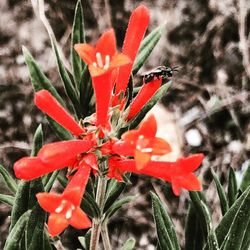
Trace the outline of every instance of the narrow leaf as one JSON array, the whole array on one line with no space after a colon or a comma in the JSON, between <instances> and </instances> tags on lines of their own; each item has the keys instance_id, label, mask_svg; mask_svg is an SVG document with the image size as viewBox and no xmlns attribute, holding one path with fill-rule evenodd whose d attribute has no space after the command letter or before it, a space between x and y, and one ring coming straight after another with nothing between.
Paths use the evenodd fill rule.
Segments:
<instances>
[{"instance_id":1,"label":"narrow leaf","mask_svg":"<svg viewBox=\"0 0 250 250\"><path fill-rule=\"evenodd\" d=\"M189 192L190 197L192 201L192 203L199 217L199 218L204 235L204 238L207 239L209 250L215 250L219 249L218 243L213 229L212 226L211 216L208 209L206 205L199 194L199 192Z\"/></svg>"},{"instance_id":2,"label":"narrow leaf","mask_svg":"<svg viewBox=\"0 0 250 250\"><path fill-rule=\"evenodd\" d=\"M228 233L231 226L236 216L242 205L243 204L245 203L248 198L249 200L250 190L250 186L235 202L230 208L221 221L217 227L215 231L217 238L219 246L221 246L225 238Z\"/></svg>"},{"instance_id":3,"label":"narrow leaf","mask_svg":"<svg viewBox=\"0 0 250 250\"><path fill-rule=\"evenodd\" d=\"M248 194L239 208L233 220L228 233L223 243L221 244L225 246L224 247L223 250L241 249L242 246L244 242L243 241L246 231L248 227L248 224L250 220L250 211L249 207L250 201L250 193L248 193Z\"/></svg>"},{"instance_id":4,"label":"narrow leaf","mask_svg":"<svg viewBox=\"0 0 250 250\"><path fill-rule=\"evenodd\" d=\"M129 238L125 243L121 249L122 250L133 250L135 248L135 244L136 242L134 238Z\"/></svg>"},{"instance_id":5,"label":"narrow leaf","mask_svg":"<svg viewBox=\"0 0 250 250\"><path fill-rule=\"evenodd\" d=\"M220 182L217 176L213 170L211 168L211 171L214 181L216 185L217 191L219 196L221 209L222 215L224 215L228 210L229 209L227 200L226 195Z\"/></svg>"},{"instance_id":6,"label":"narrow leaf","mask_svg":"<svg viewBox=\"0 0 250 250\"><path fill-rule=\"evenodd\" d=\"M242 246L242 250L249 250L250 244L250 222L249 220L247 228L245 232L244 238L242 244L243 242Z\"/></svg>"},{"instance_id":7,"label":"narrow leaf","mask_svg":"<svg viewBox=\"0 0 250 250\"><path fill-rule=\"evenodd\" d=\"M146 36L142 42L137 56L135 62L133 66L133 75L135 75L139 70L145 62L158 42L160 40L162 32L162 28L163 28L162 26L153 30L150 34Z\"/></svg>"},{"instance_id":8,"label":"narrow leaf","mask_svg":"<svg viewBox=\"0 0 250 250\"><path fill-rule=\"evenodd\" d=\"M197 214L192 204L189 205L188 213L186 218L185 231L185 250L198 250L202 249L204 242L204 238L202 233L200 232L202 231L199 219L198 220Z\"/></svg>"},{"instance_id":9,"label":"narrow leaf","mask_svg":"<svg viewBox=\"0 0 250 250\"><path fill-rule=\"evenodd\" d=\"M126 186L126 183L122 182L118 182L114 179L111 179L108 184L106 198L107 196L106 202L105 200L104 212L106 212L110 207L117 199L120 195Z\"/></svg>"},{"instance_id":10,"label":"narrow leaf","mask_svg":"<svg viewBox=\"0 0 250 250\"><path fill-rule=\"evenodd\" d=\"M235 201L237 197L237 192L238 188L237 187L237 183L235 174L234 170L230 167L229 172L228 189L228 199L229 207L231 207Z\"/></svg>"},{"instance_id":11,"label":"narrow leaf","mask_svg":"<svg viewBox=\"0 0 250 250\"><path fill-rule=\"evenodd\" d=\"M82 7L81 2L82 1L78 0L75 10L75 12L72 30L71 41L71 61L73 69L73 74L75 82L77 87L79 86L81 81L83 69L85 65L79 56L74 49L74 45L78 43L84 43L85 41L84 22Z\"/></svg>"},{"instance_id":12,"label":"narrow leaf","mask_svg":"<svg viewBox=\"0 0 250 250\"><path fill-rule=\"evenodd\" d=\"M240 187L240 189L243 193L250 185L250 163L249 163L247 168L244 173L243 176Z\"/></svg>"},{"instance_id":13,"label":"narrow leaf","mask_svg":"<svg viewBox=\"0 0 250 250\"><path fill-rule=\"evenodd\" d=\"M25 226L28 219L31 211L28 211L23 214L22 214L9 234L4 247L4 250L10 250L19 249L19 244L20 246L21 239L23 235Z\"/></svg>"},{"instance_id":14,"label":"narrow leaf","mask_svg":"<svg viewBox=\"0 0 250 250\"><path fill-rule=\"evenodd\" d=\"M50 81L44 74L41 70L39 66L30 53L27 48L23 47L23 52L25 59L25 61L28 67L32 84L36 92L42 89L45 89L49 91L59 102L61 104L65 107L65 104L61 97L53 86Z\"/></svg>"},{"instance_id":15,"label":"narrow leaf","mask_svg":"<svg viewBox=\"0 0 250 250\"><path fill-rule=\"evenodd\" d=\"M162 202L160 200L157 196L157 195L151 192L152 203L154 219L156 224L157 236L159 244L162 249L176 250L180 249L173 223L170 218L166 211L166 210L163 206Z\"/></svg>"},{"instance_id":16,"label":"narrow leaf","mask_svg":"<svg viewBox=\"0 0 250 250\"><path fill-rule=\"evenodd\" d=\"M29 198L29 192L30 182L24 181L20 181L18 185L18 188L15 196L15 200L11 213L11 222L10 231L11 231L13 227L14 227L20 217L28 210Z\"/></svg>"},{"instance_id":17,"label":"narrow leaf","mask_svg":"<svg viewBox=\"0 0 250 250\"><path fill-rule=\"evenodd\" d=\"M5 168L0 164L0 174L2 177L5 183L9 190L10 191L14 194L16 193L17 189L17 185L15 181Z\"/></svg>"},{"instance_id":18,"label":"narrow leaf","mask_svg":"<svg viewBox=\"0 0 250 250\"><path fill-rule=\"evenodd\" d=\"M114 203L107 211L105 217L106 222L115 212L116 212L124 205L134 200L135 198L135 196L128 196L126 197L125 197L115 202Z\"/></svg>"},{"instance_id":19,"label":"narrow leaf","mask_svg":"<svg viewBox=\"0 0 250 250\"><path fill-rule=\"evenodd\" d=\"M14 197L10 195L0 194L0 202L7 204L11 206L13 206L14 202Z\"/></svg>"},{"instance_id":20,"label":"narrow leaf","mask_svg":"<svg viewBox=\"0 0 250 250\"><path fill-rule=\"evenodd\" d=\"M100 210L97 204L91 195L86 191L85 192L81 205L81 207L85 213L86 213L92 218L97 218L101 215Z\"/></svg>"},{"instance_id":21,"label":"narrow leaf","mask_svg":"<svg viewBox=\"0 0 250 250\"><path fill-rule=\"evenodd\" d=\"M50 35L52 46L56 58L59 74L60 76L64 85L65 90L68 96L71 101L76 112L78 117L82 116L81 115L81 109L80 104L78 100L78 97L74 88L74 86L63 63L60 57L58 50L57 43L53 35Z\"/></svg>"}]
</instances>

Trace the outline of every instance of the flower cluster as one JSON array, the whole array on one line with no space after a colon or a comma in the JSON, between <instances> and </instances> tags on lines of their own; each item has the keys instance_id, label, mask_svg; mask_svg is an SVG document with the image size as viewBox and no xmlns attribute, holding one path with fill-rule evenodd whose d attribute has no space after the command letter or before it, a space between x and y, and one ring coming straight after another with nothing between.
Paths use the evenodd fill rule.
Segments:
<instances>
[{"instance_id":1,"label":"flower cluster","mask_svg":"<svg viewBox=\"0 0 250 250\"><path fill-rule=\"evenodd\" d=\"M49 233L53 236L60 234L68 225L81 229L91 227L91 223L85 213L81 210L80 205L88 179L91 173L100 174L99 163L106 159L108 168L107 177L114 178L119 181L123 181L123 174L127 172L152 176L171 183L175 194L179 195L180 189L195 190L201 190L201 184L193 172L200 166L204 156L200 154L193 155L186 158L181 158L174 162L156 161L154 156L161 156L171 152L171 146L163 139L156 137L157 127L155 117L151 115L141 123L138 129L125 132L120 139L115 137L116 127L110 122L112 118L114 109L118 107L120 119L125 123L135 117L140 110L159 88L162 83L161 76L143 85L129 107L125 109L126 95L126 90L134 61L142 39L146 31L149 21L149 13L147 8L141 5L132 12L128 26L121 54L117 52L115 35L113 29L109 30L102 35L94 47L88 44L76 44L75 49L84 62L88 65L96 99L96 111L87 122L82 121L78 123L73 118L52 95L49 91L45 90L38 91L35 95L35 105L46 114L70 132L75 138L71 140L52 143L43 146L35 157L25 157L16 162L14 166L15 175L20 179L29 180L37 178L53 171L68 167L74 173L62 194L48 193L38 193L37 198L39 203L44 210L50 213L48 224Z\"/></svg>"}]
</instances>

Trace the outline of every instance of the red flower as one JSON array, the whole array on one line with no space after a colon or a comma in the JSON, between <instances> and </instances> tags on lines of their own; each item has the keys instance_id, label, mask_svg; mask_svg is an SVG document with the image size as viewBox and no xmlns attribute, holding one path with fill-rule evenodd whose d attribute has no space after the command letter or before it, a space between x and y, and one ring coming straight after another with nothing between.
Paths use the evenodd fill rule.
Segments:
<instances>
[{"instance_id":1,"label":"red flower","mask_svg":"<svg viewBox=\"0 0 250 250\"><path fill-rule=\"evenodd\" d=\"M36 195L39 203L42 208L46 211L50 213L48 221L48 230L49 234L53 237L59 234L69 225L70 225L78 229L83 229L91 227L91 222L87 216L80 207L80 205L90 173L90 166L86 165L77 171L71 180L62 194L48 193L39 193Z\"/></svg>"},{"instance_id":2,"label":"red flower","mask_svg":"<svg viewBox=\"0 0 250 250\"><path fill-rule=\"evenodd\" d=\"M143 38L149 23L149 10L143 5L141 5L135 9L132 13L129 21L128 26L125 37L122 50L123 54L127 55L131 60L132 61L128 64L121 67L120 66L116 87L115 94L117 95L122 92L124 92L125 93L128 82L135 59L141 42Z\"/></svg>"},{"instance_id":3,"label":"red flower","mask_svg":"<svg viewBox=\"0 0 250 250\"><path fill-rule=\"evenodd\" d=\"M200 183L196 176L192 172L196 170L200 165L204 157L204 154L196 154L190 156L186 158L181 158L174 162L151 161L146 164L142 169L137 169L135 160L127 159L123 160L118 157L113 157L109 159L109 172L108 174L109 178L114 178L118 180L118 181L122 181L122 175L127 172L131 172L136 174L140 174L147 175L172 183L172 188L175 194L179 196L181 188L194 191L200 191L202 188Z\"/></svg>"},{"instance_id":4,"label":"red flower","mask_svg":"<svg viewBox=\"0 0 250 250\"><path fill-rule=\"evenodd\" d=\"M155 78L157 79L153 79L151 82L145 83L144 83L140 90L134 99L131 103L129 107L129 113L127 119L129 120L136 116L144 105L145 105L156 92L158 90L162 83L162 78Z\"/></svg>"},{"instance_id":5,"label":"red flower","mask_svg":"<svg viewBox=\"0 0 250 250\"><path fill-rule=\"evenodd\" d=\"M138 130L131 130L127 132L122 135L121 140L115 143L112 148L113 152L125 156L134 156L136 163L137 168L140 169L144 167L151 159L152 155L163 155L171 152L171 146L163 139L155 137L157 130L157 126L155 118L152 114L144 121L143 121Z\"/></svg>"},{"instance_id":6,"label":"red flower","mask_svg":"<svg viewBox=\"0 0 250 250\"><path fill-rule=\"evenodd\" d=\"M15 162L14 166L14 170L16 177L21 179L30 180L34 179L53 171L63 168L67 166L73 166L78 165L82 158L81 154L86 152L90 150L94 145L93 141L79 140L70 140L66 141L56 142L49 144L43 146L36 157L26 157L22 158L16 162Z\"/></svg>"},{"instance_id":7,"label":"red flower","mask_svg":"<svg viewBox=\"0 0 250 250\"><path fill-rule=\"evenodd\" d=\"M51 94L49 91L45 90L41 90L41 91L36 92L34 101L37 107L57 122L72 133L73 135L78 136L84 132L84 131L78 124L74 119L73 117L68 114L68 113Z\"/></svg>"},{"instance_id":8,"label":"red flower","mask_svg":"<svg viewBox=\"0 0 250 250\"><path fill-rule=\"evenodd\" d=\"M92 81L96 98L96 108L97 120L96 124L101 126L105 128L107 123L108 117L108 110L110 105L110 101L112 92L117 75L118 71L116 70L121 66L130 63L129 57L123 54L118 54L116 50L116 41L114 31L115 30L111 29L104 33L97 42L96 47L93 47L87 44L76 44L74 47L77 52L84 62L88 65L90 73L92 77Z\"/></svg>"}]
</instances>

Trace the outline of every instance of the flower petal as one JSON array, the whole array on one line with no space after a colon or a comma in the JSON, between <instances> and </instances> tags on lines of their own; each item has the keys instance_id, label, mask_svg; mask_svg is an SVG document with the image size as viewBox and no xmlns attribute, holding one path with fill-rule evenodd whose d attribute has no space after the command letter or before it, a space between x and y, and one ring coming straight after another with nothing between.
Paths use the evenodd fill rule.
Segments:
<instances>
[{"instance_id":1,"label":"flower petal","mask_svg":"<svg viewBox=\"0 0 250 250\"><path fill-rule=\"evenodd\" d=\"M136 163L136 168L139 170L143 169L151 159L151 154L145 153L140 152L142 151L136 150L135 152L135 156L134 156Z\"/></svg>"},{"instance_id":2,"label":"flower petal","mask_svg":"<svg viewBox=\"0 0 250 250\"><path fill-rule=\"evenodd\" d=\"M151 115L145 119L140 125L138 131L138 136L143 135L143 136L148 138L153 137L156 135L157 129L157 123L154 115Z\"/></svg>"},{"instance_id":3,"label":"flower petal","mask_svg":"<svg viewBox=\"0 0 250 250\"><path fill-rule=\"evenodd\" d=\"M70 181L63 193L63 198L64 198L72 203L76 206L79 206L81 202L88 180L90 173L90 169L91 169L89 165L85 165L84 167L78 169L78 170Z\"/></svg>"},{"instance_id":4,"label":"flower petal","mask_svg":"<svg viewBox=\"0 0 250 250\"><path fill-rule=\"evenodd\" d=\"M172 150L172 149L169 143L163 139L161 138L157 138L158 137L154 138L151 138L149 144L151 148L152 146L153 152L152 150L152 155L163 155L171 152Z\"/></svg>"},{"instance_id":5,"label":"flower petal","mask_svg":"<svg viewBox=\"0 0 250 250\"><path fill-rule=\"evenodd\" d=\"M96 47L96 52L100 52L103 57L102 59L105 60L105 56L108 55L112 58L116 53L116 39L115 34L113 29L109 29L109 30L102 34L102 35L97 42Z\"/></svg>"},{"instance_id":6,"label":"flower petal","mask_svg":"<svg viewBox=\"0 0 250 250\"><path fill-rule=\"evenodd\" d=\"M93 77L92 80L94 90L96 99L96 125L105 128L107 124L108 120L108 112L110 104L111 97L113 84L112 81L112 72L108 71L107 72L99 76Z\"/></svg>"},{"instance_id":7,"label":"flower petal","mask_svg":"<svg viewBox=\"0 0 250 250\"><path fill-rule=\"evenodd\" d=\"M131 61L129 57L121 53L117 54L113 56L111 61L110 64L110 68L114 68L122 66L130 63Z\"/></svg>"},{"instance_id":8,"label":"flower petal","mask_svg":"<svg viewBox=\"0 0 250 250\"><path fill-rule=\"evenodd\" d=\"M188 157L184 158L182 158L178 159L178 170L177 170L180 175L185 175L190 173L191 172L195 171L201 164L204 158L204 155L202 154L195 154Z\"/></svg>"},{"instance_id":9,"label":"flower petal","mask_svg":"<svg viewBox=\"0 0 250 250\"><path fill-rule=\"evenodd\" d=\"M135 151L135 144L133 145L132 146L131 142L127 141L119 141L113 144L112 149L113 153L124 156L133 156Z\"/></svg>"},{"instance_id":10,"label":"flower petal","mask_svg":"<svg viewBox=\"0 0 250 250\"><path fill-rule=\"evenodd\" d=\"M65 217L61 214L57 214L53 213L51 214L50 215L48 221L48 230L49 234L53 237L61 233L69 224Z\"/></svg>"},{"instance_id":11,"label":"flower petal","mask_svg":"<svg viewBox=\"0 0 250 250\"><path fill-rule=\"evenodd\" d=\"M15 161L14 168L15 176L18 178L26 180L31 180L37 178L55 170L59 168L58 167L52 164L53 165L43 163L40 158L36 157L26 157L22 158L16 162Z\"/></svg>"},{"instance_id":12,"label":"flower petal","mask_svg":"<svg viewBox=\"0 0 250 250\"><path fill-rule=\"evenodd\" d=\"M90 220L84 212L78 207L73 211L72 217L69 220L69 224L74 227L78 229L83 229L91 227L91 222Z\"/></svg>"},{"instance_id":13,"label":"flower petal","mask_svg":"<svg viewBox=\"0 0 250 250\"><path fill-rule=\"evenodd\" d=\"M38 202L43 209L48 212L53 213L54 213L56 208L61 204L62 199L62 195L58 194L51 193L47 193L43 192L45 193L40 193L36 194L36 196L38 200Z\"/></svg>"},{"instance_id":14,"label":"flower petal","mask_svg":"<svg viewBox=\"0 0 250 250\"><path fill-rule=\"evenodd\" d=\"M48 164L53 165L54 168L62 168L71 165L75 162L77 155L85 152L89 150L93 146L93 142L89 141L81 140L71 140L67 141L64 141L56 142L49 144L43 146L40 151L39 150L38 156L44 163Z\"/></svg>"},{"instance_id":15,"label":"flower petal","mask_svg":"<svg viewBox=\"0 0 250 250\"><path fill-rule=\"evenodd\" d=\"M78 124L71 115L68 114L68 113L60 104L51 94L49 91L45 90L40 90L42 91L38 91L35 95L35 99L34 101L37 107L57 122L72 133L72 134L77 136L83 133L84 131Z\"/></svg>"},{"instance_id":16,"label":"flower petal","mask_svg":"<svg viewBox=\"0 0 250 250\"><path fill-rule=\"evenodd\" d=\"M134 61L138 50L142 39L145 33L149 23L149 12L148 10L145 6L141 5L135 9L132 13L129 22L124 41L123 46L122 52L126 55L131 59L131 63L121 67L119 73L115 94L117 94L122 91L124 91L125 92L131 72Z\"/></svg>"},{"instance_id":17,"label":"flower petal","mask_svg":"<svg viewBox=\"0 0 250 250\"><path fill-rule=\"evenodd\" d=\"M177 176L172 178L172 184L173 190L176 195L179 195L180 192L177 191L181 188L192 191L201 191L202 189L201 183L195 175L196 174L191 173L190 174L183 176Z\"/></svg>"},{"instance_id":18,"label":"flower petal","mask_svg":"<svg viewBox=\"0 0 250 250\"><path fill-rule=\"evenodd\" d=\"M92 65L96 60L96 51L94 47L88 44L84 43L82 44L76 44L75 43L74 48L83 61L88 65Z\"/></svg>"}]
</instances>

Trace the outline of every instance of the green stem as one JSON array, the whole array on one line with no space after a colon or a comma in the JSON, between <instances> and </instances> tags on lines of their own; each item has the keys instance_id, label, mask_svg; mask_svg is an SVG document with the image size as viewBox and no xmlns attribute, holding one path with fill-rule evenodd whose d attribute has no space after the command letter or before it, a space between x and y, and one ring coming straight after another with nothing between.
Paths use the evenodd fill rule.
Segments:
<instances>
[{"instance_id":1,"label":"green stem","mask_svg":"<svg viewBox=\"0 0 250 250\"><path fill-rule=\"evenodd\" d=\"M94 218L93 221L92 231L91 235L90 246L90 250L96 250L98 246L101 230L101 224L102 220L103 210L105 199L106 189L107 181L105 177L101 176L99 176L98 179L98 184L97 188L96 201L101 211L101 214L99 218Z\"/></svg>"},{"instance_id":2,"label":"green stem","mask_svg":"<svg viewBox=\"0 0 250 250\"><path fill-rule=\"evenodd\" d=\"M107 223L103 223L105 224L102 224L101 231L102 239L104 247L105 250L112 250L111 247L109 236L107 225Z\"/></svg>"}]
</instances>

